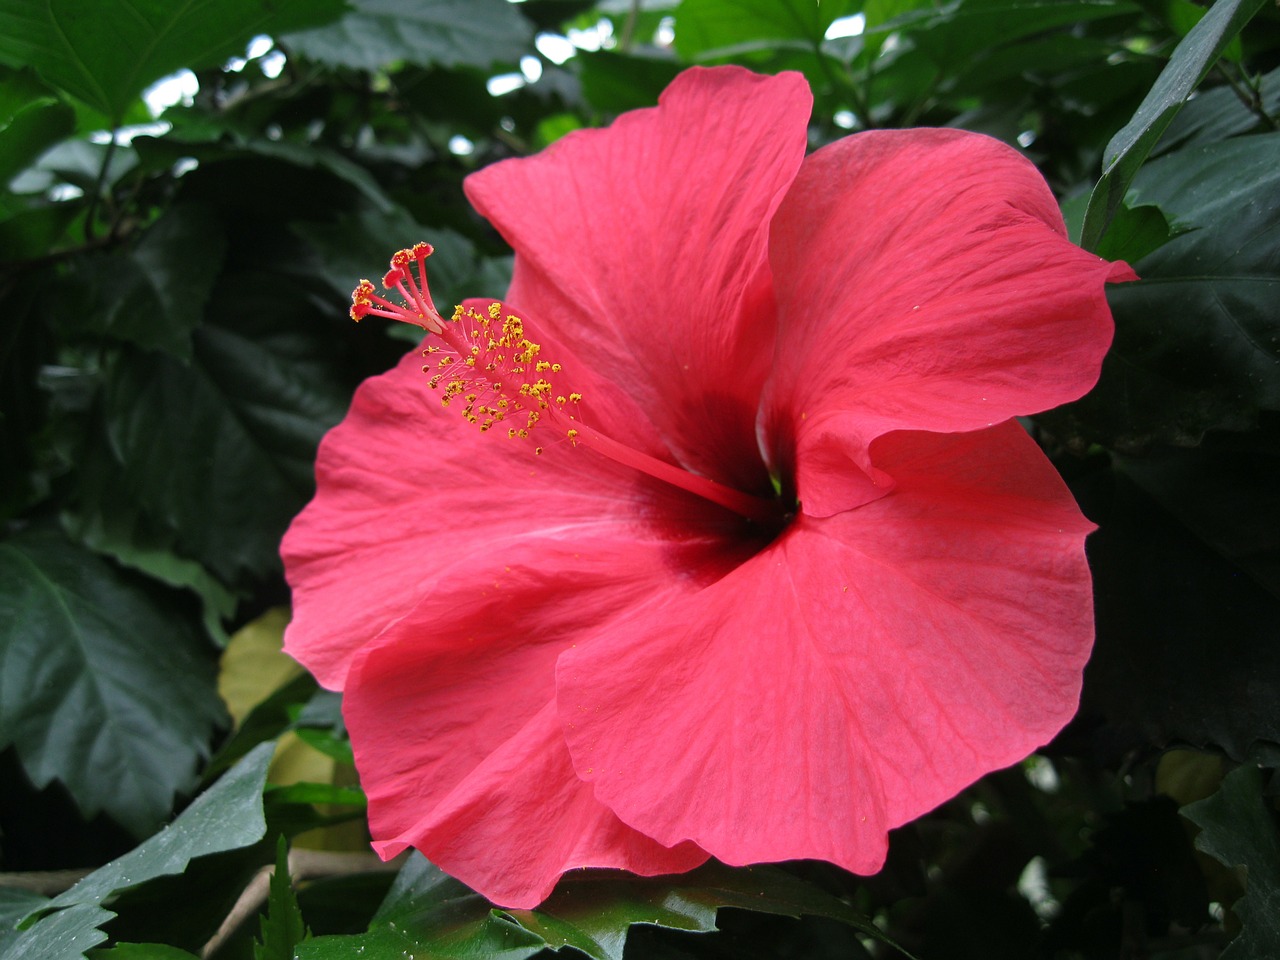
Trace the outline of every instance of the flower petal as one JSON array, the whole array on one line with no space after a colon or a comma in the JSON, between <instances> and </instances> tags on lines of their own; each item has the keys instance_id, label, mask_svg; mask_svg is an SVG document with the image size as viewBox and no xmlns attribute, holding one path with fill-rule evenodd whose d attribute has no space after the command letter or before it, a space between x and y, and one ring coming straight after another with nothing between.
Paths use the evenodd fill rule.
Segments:
<instances>
[{"instance_id":1,"label":"flower petal","mask_svg":"<svg viewBox=\"0 0 1280 960\"><path fill-rule=\"evenodd\" d=\"M812 96L799 73L765 78L735 67L686 70L663 93L659 107L627 113L607 129L573 132L536 156L498 163L472 175L465 183L467 195L516 250L515 278L507 300L556 320L556 334L603 377L626 385L680 463L720 481L755 493L769 490L758 455L755 429L760 391L770 360L774 318L767 254L767 226L803 158Z\"/></svg>"},{"instance_id":2,"label":"flower petal","mask_svg":"<svg viewBox=\"0 0 1280 960\"><path fill-rule=\"evenodd\" d=\"M324 439L317 460L318 493L289 529L281 548L294 600L294 618L286 633L286 650L331 688L341 688L352 656L390 624L407 613L451 571L466 570L483 579L550 543L569 543L583 556L620 545L631 553L610 575L619 581L649 584L678 576L691 583L714 577L737 561L749 546L726 546L725 532L741 524L736 517L698 498L606 460L587 448L573 448L548 425L539 425L527 441L479 431L454 411L443 409L421 373L422 357L413 351L392 371L363 383L345 420ZM583 404L601 419L617 419L627 400L588 376L590 396ZM653 446L636 430L637 447ZM544 455L534 456L534 443L544 443ZM553 431L537 440L539 430Z\"/></svg>"},{"instance_id":3,"label":"flower petal","mask_svg":"<svg viewBox=\"0 0 1280 960\"><path fill-rule=\"evenodd\" d=\"M647 592L641 584L616 585L613 571L637 558L615 554L584 563L566 544L558 555L554 548L485 582L464 573L449 578L356 658L348 677L344 708L368 802L374 847L387 859L412 845L443 869L503 906L526 909L544 900L562 872L579 867L618 867L645 875L689 870L708 856L691 843L666 847L622 824L573 772L552 698L554 659L572 640L608 628L613 617L660 607L662 591Z\"/></svg>"},{"instance_id":4,"label":"flower petal","mask_svg":"<svg viewBox=\"0 0 1280 960\"><path fill-rule=\"evenodd\" d=\"M1014 421L987 430L954 436L900 431L873 445L874 463L897 481L892 494L827 519L801 516L777 542L732 574L664 610L661 621L636 616L626 626L561 656L557 670L559 710L576 770L623 821L665 844L689 839L719 859L736 864L801 857L824 858L863 874L878 869L886 849L886 830L926 812L987 772L1018 760L1053 736L1073 713L1092 636L1089 574L1082 547L1088 525L1053 468Z\"/></svg>"},{"instance_id":5,"label":"flower petal","mask_svg":"<svg viewBox=\"0 0 1280 960\"><path fill-rule=\"evenodd\" d=\"M1053 196L1034 166L1005 145L984 136L952 130L862 132L834 143L809 156L773 222L770 252L780 319L775 372L767 408L773 436L795 435L797 483L807 513L826 516L846 507L806 471L837 454L810 455L810 445L826 447L841 437L849 460L868 470L867 447L874 438L893 429L960 431L983 428L1015 416L1038 412L1079 397L1095 383L1113 331L1104 282L1134 277L1126 265L1109 263L1069 243Z\"/></svg>"}]
</instances>

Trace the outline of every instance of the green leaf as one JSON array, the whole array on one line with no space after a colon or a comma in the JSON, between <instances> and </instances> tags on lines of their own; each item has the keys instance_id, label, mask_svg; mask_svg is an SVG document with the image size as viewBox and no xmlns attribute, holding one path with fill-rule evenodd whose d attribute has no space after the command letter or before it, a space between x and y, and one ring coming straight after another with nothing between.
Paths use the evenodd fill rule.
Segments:
<instances>
[{"instance_id":1,"label":"green leaf","mask_svg":"<svg viewBox=\"0 0 1280 960\"><path fill-rule=\"evenodd\" d=\"M156 943L118 943L109 948L102 948L91 951L88 960L200 960L194 954L174 946Z\"/></svg>"},{"instance_id":2,"label":"green leaf","mask_svg":"<svg viewBox=\"0 0 1280 960\"><path fill-rule=\"evenodd\" d=\"M762 42L772 47L789 46L816 52L830 23L859 9L852 0L825 0L821 4L808 0L684 0L677 12L675 46L682 59L689 61L719 57L729 52Z\"/></svg>"},{"instance_id":3,"label":"green leaf","mask_svg":"<svg viewBox=\"0 0 1280 960\"><path fill-rule=\"evenodd\" d=\"M52 146L73 133L75 121L73 110L58 99L55 93L42 85L30 69L15 72L0 67L0 187L6 187L10 180Z\"/></svg>"},{"instance_id":4,"label":"green leaf","mask_svg":"<svg viewBox=\"0 0 1280 960\"><path fill-rule=\"evenodd\" d=\"M1211 433L1195 448L1172 448L1142 458L1114 457L1115 466L1134 480L1161 505L1214 550L1240 568L1280 600L1280 499L1275 495L1276 477L1280 475L1280 430L1274 429L1241 433L1218 431Z\"/></svg>"},{"instance_id":5,"label":"green leaf","mask_svg":"<svg viewBox=\"0 0 1280 960\"><path fill-rule=\"evenodd\" d=\"M493 259L480 257L471 241L449 228L423 226L400 207L385 212L365 207L354 215L341 216L331 223L298 222L290 225L291 231L306 242L319 259L314 272L323 278L335 293L347 300L359 278L368 277L379 278L386 270L390 257L398 249L424 239L436 248L427 264L432 294L441 309L473 296L500 296L511 282L509 270L499 267Z\"/></svg>"},{"instance_id":6,"label":"green leaf","mask_svg":"<svg viewBox=\"0 0 1280 960\"><path fill-rule=\"evenodd\" d=\"M107 938L99 928L116 915L100 906L112 895L155 878L182 874L194 858L250 846L262 838L266 829L262 806L262 792L273 749L267 744L255 750L196 800L171 824L127 854L103 866L54 899L35 906L28 916L29 925L11 945L0 939L0 960L79 960L84 951ZM172 954L152 951L142 944L112 955L127 960L177 960ZM62 952L43 952L56 944Z\"/></svg>"},{"instance_id":7,"label":"green leaf","mask_svg":"<svg viewBox=\"0 0 1280 960\"><path fill-rule=\"evenodd\" d=\"M1171 238L1171 226L1155 204L1132 206L1126 204L1120 208L1110 230L1103 237L1096 252L1106 260L1124 260L1131 263L1139 261L1166 243Z\"/></svg>"},{"instance_id":8,"label":"green leaf","mask_svg":"<svg viewBox=\"0 0 1280 960\"><path fill-rule=\"evenodd\" d=\"M366 933L354 936L320 936L298 946L297 960L345 960L358 954L362 960L403 960L405 953L432 950L432 956L447 958L495 958L517 960L534 955L548 945L542 937L519 926L474 892L446 875L416 854L403 868Z\"/></svg>"},{"instance_id":9,"label":"green leaf","mask_svg":"<svg viewBox=\"0 0 1280 960\"><path fill-rule=\"evenodd\" d=\"M287 840L282 836L278 839L276 863L269 885L267 911L260 921L260 942L254 945L254 960L293 960L295 947L309 937L293 888L289 870Z\"/></svg>"},{"instance_id":10,"label":"green leaf","mask_svg":"<svg viewBox=\"0 0 1280 960\"><path fill-rule=\"evenodd\" d=\"M657 102L658 96L670 83L681 69L680 61L667 57L647 56L632 56L611 52L583 52L578 53L575 58L585 98L595 109L615 113L650 106Z\"/></svg>"},{"instance_id":11,"label":"green leaf","mask_svg":"<svg viewBox=\"0 0 1280 960\"><path fill-rule=\"evenodd\" d=\"M1222 953L1222 960L1270 960L1280 955L1280 837L1274 815L1264 798L1263 777L1257 766L1245 765L1228 774L1214 795L1182 808L1182 814L1203 829L1195 842L1196 847L1228 866L1245 868L1245 895L1232 908L1243 924L1243 928Z\"/></svg>"},{"instance_id":12,"label":"green leaf","mask_svg":"<svg viewBox=\"0 0 1280 960\"><path fill-rule=\"evenodd\" d=\"M305 701L318 690L315 680L308 674L301 674L288 682L252 710L241 725L220 749L211 761L206 775L215 774L229 767L259 744L276 738L291 727L290 707Z\"/></svg>"},{"instance_id":13,"label":"green leaf","mask_svg":"<svg viewBox=\"0 0 1280 960\"><path fill-rule=\"evenodd\" d=\"M1246 106L1231 86L1223 85L1210 90L1201 90L1189 101L1169 126L1152 154L1163 154L1181 146L1206 145L1264 127L1265 123L1258 113ZM1262 110L1272 117L1280 113L1280 67L1258 78Z\"/></svg>"},{"instance_id":14,"label":"green leaf","mask_svg":"<svg viewBox=\"0 0 1280 960\"><path fill-rule=\"evenodd\" d=\"M182 874L192 859L250 846L260 840L266 833L262 796L274 744L262 744L248 754L210 788L200 795L172 823L130 852L98 869L41 908L41 912L60 908L100 904L114 893L155 878ZM54 913L46 916L41 922L60 914Z\"/></svg>"},{"instance_id":15,"label":"green leaf","mask_svg":"<svg viewBox=\"0 0 1280 960\"><path fill-rule=\"evenodd\" d=\"M329 783L299 782L270 788L270 795L273 800L284 803L322 805L339 805L365 807L366 799L364 792L358 787L345 787Z\"/></svg>"},{"instance_id":16,"label":"green leaf","mask_svg":"<svg viewBox=\"0 0 1280 960\"><path fill-rule=\"evenodd\" d=\"M48 902L48 897L26 890L0 886L0 958L5 957L7 950L22 934L17 928L18 922Z\"/></svg>"},{"instance_id":17,"label":"green leaf","mask_svg":"<svg viewBox=\"0 0 1280 960\"><path fill-rule=\"evenodd\" d=\"M225 255L226 241L214 213L200 205L172 206L129 251L89 262L94 280L90 304L86 306L85 324L90 330L146 347L165 350L184 360L191 359L191 332L198 326Z\"/></svg>"},{"instance_id":18,"label":"green leaf","mask_svg":"<svg viewBox=\"0 0 1280 960\"><path fill-rule=\"evenodd\" d=\"M198 634L169 602L106 561L49 533L31 532L0 543L0 654L5 666L0 692L0 743L12 743L33 782L41 787L58 778L88 816L102 810L137 834L146 835L169 813L175 792L190 785L197 760L206 755L213 728L223 722L223 711L214 691L212 666Z\"/></svg>"},{"instance_id":19,"label":"green leaf","mask_svg":"<svg viewBox=\"0 0 1280 960\"><path fill-rule=\"evenodd\" d=\"M81 960L87 950L107 939L107 935L99 928L115 915L94 904L80 904L46 917L9 939L0 939L0 960Z\"/></svg>"},{"instance_id":20,"label":"green leaf","mask_svg":"<svg viewBox=\"0 0 1280 960\"><path fill-rule=\"evenodd\" d=\"M353 937L320 937L305 944L298 950L298 960L336 960L359 950L365 960L395 960L406 952L425 951L428 956L452 958L499 957L510 960L531 956L541 949L571 947L596 960L621 960L629 929L636 923L704 933L715 930L717 912L725 906L790 917L813 915L840 920L877 939L886 940L877 927L847 904L777 868L759 867L736 870L714 864L681 876L646 879L592 870L566 879L547 902L535 910L505 910L497 908L417 855L406 864L366 934Z\"/></svg>"},{"instance_id":21,"label":"green leaf","mask_svg":"<svg viewBox=\"0 0 1280 960\"><path fill-rule=\"evenodd\" d=\"M48 898L40 894L19 888L0 886L0 947L4 944L6 935L10 934L18 921L27 916L48 902Z\"/></svg>"},{"instance_id":22,"label":"green leaf","mask_svg":"<svg viewBox=\"0 0 1280 960\"><path fill-rule=\"evenodd\" d=\"M528 24L506 0L420 0L413 4L398 3L393 0L352 0L353 11L330 26L285 34L279 38L286 47L309 58L332 65L375 71L399 62L425 66L489 66L495 63L515 63L529 51L531 38Z\"/></svg>"},{"instance_id":23,"label":"green leaf","mask_svg":"<svg viewBox=\"0 0 1280 960\"><path fill-rule=\"evenodd\" d=\"M278 539L312 491L314 451L325 430L340 419L347 398L328 370L327 345L316 333L321 309L306 290L280 278L252 275L220 283L209 317L194 333L195 349L190 365L165 356L135 351L124 353L111 371L106 393L106 415L111 441L133 498L177 536L177 552L201 563L230 585L279 568Z\"/></svg>"},{"instance_id":24,"label":"green leaf","mask_svg":"<svg viewBox=\"0 0 1280 960\"><path fill-rule=\"evenodd\" d=\"M228 638L222 623L231 617L237 606L237 597L199 564L181 557L142 530L142 519L137 505L123 503L120 511L103 511L88 515L65 515L64 522L68 533L96 552L107 554L124 566L140 571L172 587L192 590L202 603L204 628L210 639L223 646ZM172 538L163 538L170 546Z\"/></svg>"},{"instance_id":25,"label":"green leaf","mask_svg":"<svg viewBox=\"0 0 1280 960\"><path fill-rule=\"evenodd\" d=\"M106 115L116 125L132 102L151 82L184 67L194 68L216 65L231 56L243 53L245 43L257 34L276 34L300 27L328 22L342 11L342 0L221 0L217 3L175 4L167 0L0 0L0 62L35 66L43 77Z\"/></svg>"},{"instance_id":26,"label":"green leaf","mask_svg":"<svg viewBox=\"0 0 1280 960\"><path fill-rule=\"evenodd\" d=\"M1085 675L1077 726L1108 763L1130 753L1183 744L1214 748L1243 760L1259 742L1280 742L1280 716L1275 707L1275 691L1280 688L1280 646L1275 641L1275 624L1280 621L1280 601L1209 547L1161 507L1127 475L1107 469L1079 478L1071 486L1085 514L1100 525L1087 544L1093 574L1097 638ZM1211 492L1214 497L1231 497L1230 487Z\"/></svg>"},{"instance_id":27,"label":"green leaf","mask_svg":"<svg viewBox=\"0 0 1280 960\"><path fill-rule=\"evenodd\" d=\"M1129 203L1156 205L1180 234L1135 265L1142 281L1111 286L1107 291L1116 323L1116 338L1097 387L1087 397L1044 418L1054 430L1084 443L1100 442L1130 453L1143 453L1158 444L1194 445L1211 429L1250 430L1262 412L1280 409L1280 317L1274 307L1280 300L1280 164L1280 134L1265 134L1178 151L1150 163L1138 176L1129 195Z\"/></svg>"},{"instance_id":28,"label":"green leaf","mask_svg":"<svg viewBox=\"0 0 1280 960\"><path fill-rule=\"evenodd\" d=\"M1113 137L1105 150L1103 173L1092 193L1082 232L1081 245L1087 250L1095 250L1138 170L1187 99L1229 43L1252 17L1264 6L1267 0L1217 0L1210 11L1179 43L1162 73L1128 124Z\"/></svg>"}]
</instances>

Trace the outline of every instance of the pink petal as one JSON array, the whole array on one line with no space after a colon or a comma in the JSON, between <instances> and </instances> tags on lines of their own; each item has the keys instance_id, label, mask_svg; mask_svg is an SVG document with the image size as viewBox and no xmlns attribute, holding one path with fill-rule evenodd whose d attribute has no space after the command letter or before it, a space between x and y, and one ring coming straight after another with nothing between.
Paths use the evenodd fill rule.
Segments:
<instances>
[{"instance_id":1,"label":"pink petal","mask_svg":"<svg viewBox=\"0 0 1280 960\"><path fill-rule=\"evenodd\" d=\"M536 156L499 163L470 176L465 185L468 196L517 251L515 279L507 298L518 307L532 305L555 322L557 336L568 339L574 352L603 377L626 386L679 462L715 479L756 492L769 489L756 450L755 426L761 385L767 374L775 326L766 253L768 224L803 159L812 95L799 73L765 78L735 67L686 70L663 93L658 107L624 114L609 129L574 132Z\"/></svg>"},{"instance_id":2,"label":"pink petal","mask_svg":"<svg viewBox=\"0 0 1280 960\"><path fill-rule=\"evenodd\" d=\"M344 706L362 782L368 795L370 827L379 853L388 858L413 845L446 871L501 905L526 909L546 898L561 873L579 867L620 867L644 875L686 871L708 856L691 843L666 848L621 823L573 772L553 702L555 656L574 641L608 629L618 615L656 614L663 592L616 581L615 568L645 561L620 545L613 553L582 560L567 546L531 552L528 562L485 579L466 571L457 571L356 659L349 674Z\"/></svg>"},{"instance_id":3,"label":"pink petal","mask_svg":"<svg viewBox=\"0 0 1280 960\"><path fill-rule=\"evenodd\" d=\"M1056 473L1015 422L971 434L894 433L876 442L872 460L897 483L891 494L825 520L803 515L768 549L703 591L676 601L659 619L635 617L627 625L560 656L557 675L560 714L576 770L623 821L666 845L689 839L719 859L736 864L803 857L826 859L863 874L878 869L886 849L886 830L921 815L990 770L1015 762L1052 737L1075 711L1082 669L1092 642L1090 580L1081 544L1090 528Z\"/></svg>"},{"instance_id":4,"label":"pink petal","mask_svg":"<svg viewBox=\"0 0 1280 960\"><path fill-rule=\"evenodd\" d=\"M736 530L739 520L700 499L616 465L586 448L572 448L552 426L539 425L528 440L511 440L495 431L482 434L452 409L443 409L421 372L422 358L415 350L392 371L362 384L344 421L323 440L317 462L318 494L292 525L281 547L294 600L294 619L286 633L286 650L310 669L325 686L341 688L352 656L460 569L484 578L548 544L570 543L582 556L620 544L632 554L610 574L618 581L633 583L682 575L693 583L733 564L750 545L724 550L726 530ZM596 422L612 422L630 415L630 400L577 365L589 394L582 407ZM627 438L642 449L657 447L656 440L637 427ZM544 455L534 456L534 444L544 444Z\"/></svg>"},{"instance_id":5,"label":"pink petal","mask_svg":"<svg viewBox=\"0 0 1280 960\"><path fill-rule=\"evenodd\" d=\"M1034 167L1011 149L988 137L952 130L864 132L833 143L808 158L773 223L770 251L780 318L776 365L768 405L775 436L795 431L797 482L806 513L823 516L853 506L807 473L811 467L843 458L867 470L866 448L874 438L892 429L962 431L982 428L1014 416L1038 412L1079 397L1094 384L1113 329L1103 287L1108 280L1132 279L1132 271L1088 254L1068 242L1054 197Z\"/></svg>"}]
</instances>

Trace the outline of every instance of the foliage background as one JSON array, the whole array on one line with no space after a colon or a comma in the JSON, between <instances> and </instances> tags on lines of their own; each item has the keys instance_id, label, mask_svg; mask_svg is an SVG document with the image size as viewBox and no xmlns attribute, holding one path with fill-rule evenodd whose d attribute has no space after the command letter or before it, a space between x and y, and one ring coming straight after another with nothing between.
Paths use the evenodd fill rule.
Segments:
<instances>
[{"instance_id":1,"label":"foliage background","mask_svg":"<svg viewBox=\"0 0 1280 960\"><path fill-rule=\"evenodd\" d=\"M596 957L884 957L959 958L1280 957L1280 848L1276 796L1280 732L1280 13L1270 0L1218 0L1211 10L1185 0L403 0L0 0L0 960L253 958L527 957L551 948ZM886 869L866 879L813 863L646 881L589 872L571 877L539 912L496 911L418 858L389 873L364 852L362 805L337 702L278 654L288 599L275 549L287 522L311 494L314 448L361 380L392 365L406 343L345 318L346 294L401 244L429 237L440 301L504 291L509 253L461 197L466 173L648 103L684 65L723 62L804 71L816 93L813 146L868 126L954 125L1017 144L1042 169L1087 247L1134 263L1144 280L1110 290L1118 334L1096 390L1029 423L1099 527L1091 542L1099 634L1078 718L1046 749L895 833ZM155 117L143 90L179 70L189 93ZM255 873L277 862L277 880L254 887Z\"/></svg>"}]
</instances>

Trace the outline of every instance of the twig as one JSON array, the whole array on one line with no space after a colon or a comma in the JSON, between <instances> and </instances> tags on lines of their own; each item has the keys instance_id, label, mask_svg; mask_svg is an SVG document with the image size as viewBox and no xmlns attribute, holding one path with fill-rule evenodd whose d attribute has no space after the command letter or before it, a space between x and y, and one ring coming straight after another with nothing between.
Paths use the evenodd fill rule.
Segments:
<instances>
[{"instance_id":1,"label":"twig","mask_svg":"<svg viewBox=\"0 0 1280 960\"><path fill-rule=\"evenodd\" d=\"M93 867L52 871L35 871L0 873L0 888L16 888L47 896L53 896L66 890L93 871Z\"/></svg>"},{"instance_id":2,"label":"twig","mask_svg":"<svg viewBox=\"0 0 1280 960\"><path fill-rule=\"evenodd\" d=\"M369 873L398 871L407 857L407 853L385 862L372 853L314 851L294 848L288 855L288 866L291 880L296 883L304 880ZM273 864L262 867L245 888L213 937L205 944L200 953L201 958L211 957L246 919L258 912L266 901L274 868Z\"/></svg>"}]
</instances>

